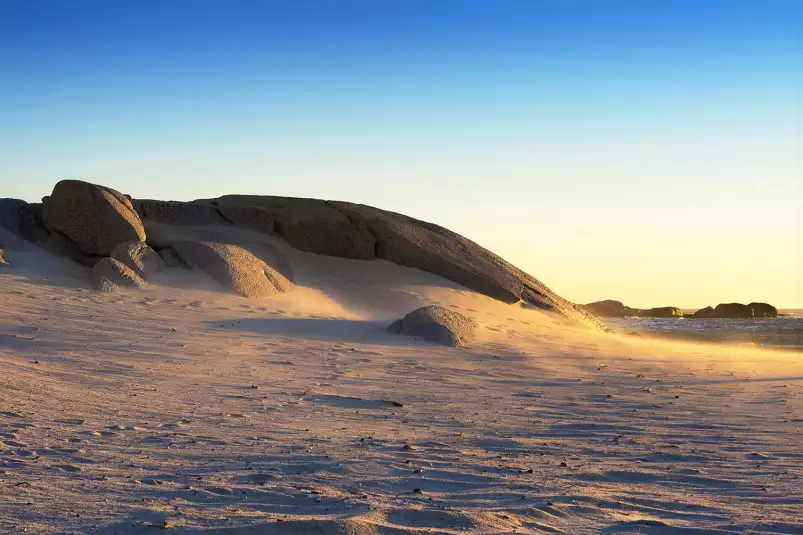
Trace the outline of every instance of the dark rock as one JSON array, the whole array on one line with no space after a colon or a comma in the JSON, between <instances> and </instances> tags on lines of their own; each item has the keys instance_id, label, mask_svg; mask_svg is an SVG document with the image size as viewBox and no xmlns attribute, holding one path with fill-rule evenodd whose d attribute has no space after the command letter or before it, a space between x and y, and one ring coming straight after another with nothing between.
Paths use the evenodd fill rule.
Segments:
<instances>
[{"instance_id":1,"label":"dark rock","mask_svg":"<svg viewBox=\"0 0 803 535\"><path fill-rule=\"evenodd\" d=\"M43 205L34 203L30 204L18 199L0 199L0 226L5 228L24 240L35 243L40 243L47 239L49 233L43 224L41 214Z\"/></svg>"},{"instance_id":2,"label":"dark rock","mask_svg":"<svg viewBox=\"0 0 803 535\"><path fill-rule=\"evenodd\" d=\"M374 259L376 240L361 221L353 221L344 213L322 200L283 197L227 195L214 201L223 213L229 214L233 207L259 207L271 214L273 221L273 230L285 239L292 246L300 250L322 255L367 260Z\"/></svg>"},{"instance_id":3,"label":"dark rock","mask_svg":"<svg viewBox=\"0 0 803 535\"><path fill-rule=\"evenodd\" d=\"M146 200L133 200L132 204L142 220L148 222L178 225L195 225L199 226L221 224L226 224L225 220L214 205L204 202L189 202Z\"/></svg>"},{"instance_id":4,"label":"dark rock","mask_svg":"<svg viewBox=\"0 0 803 535\"><path fill-rule=\"evenodd\" d=\"M754 311L750 306L738 303L727 303L725 304L720 304L715 307L713 317L718 318L737 318L752 319L754 316Z\"/></svg>"},{"instance_id":5,"label":"dark rock","mask_svg":"<svg viewBox=\"0 0 803 535\"><path fill-rule=\"evenodd\" d=\"M773 318L778 317L778 312L777 308L769 304L757 302L753 302L748 305L752 308L754 312L754 316L757 318Z\"/></svg>"},{"instance_id":6,"label":"dark rock","mask_svg":"<svg viewBox=\"0 0 803 535\"><path fill-rule=\"evenodd\" d=\"M141 222L130 201L123 195L115 190L106 187L75 180L63 180L56 184L52 194L43 203L42 218L46 227L52 232L57 231L75 244L82 253L93 255L109 255L117 244L130 241L145 241L145 232Z\"/></svg>"},{"instance_id":7,"label":"dark rock","mask_svg":"<svg viewBox=\"0 0 803 535\"><path fill-rule=\"evenodd\" d=\"M714 308L710 306L705 307L705 308L698 310L694 313L686 317L700 319L713 318L715 313Z\"/></svg>"},{"instance_id":8,"label":"dark rock","mask_svg":"<svg viewBox=\"0 0 803 535\"><path fill-rule=\"evenodd\" d=\"M657 307L641 311L640 317L666 318L673 317L682 317L683 315L682 311L678 308L674 307Z\"/></svg>"},{"instance_id":9,"label":"dark rock","mask_svg":"<svg viewBox=\"0 0 803 535\"><path fill-rule=\"evenodd\" d=\"M111 254L111 258L115 259L121 262L131 269L141 277L147 279L154 274L164 270L167 266L158 253L142 242L126 242L115 247Z\"/></svg>"},{"instance_id":10,"label":"dark rock","mask_svg":"<svg viewBox=\"0 0 803 535\"><path fill-rule=\"evenodd\" d=\"M112 291L115 287L120 286L138 287L141 288L147 285L145 281L131 269L117 260L110 258L103 258L90 270L90 279L94 287L102 291Z\"/></svg>"},{"instance_id":11,"label":"dark rock","mask_svg":"<svg viewBox=\"0 0 803 535\"><path fill-rule=\"evenodd\" d=\"M408 314L402 319L395 322L387 329L391 332L402 333L422 338L426 340L444 345L455 346L461 346L470 343L475 339L477 326L475 321L463 315L440 306L433 305L420 308Z\"/></svg>"},{"instance_id":12,"label":"dark rock","mask_svg":"<svg viewBox=\"0 0 803 535\"><path fill-rule=\"evenodd\" d=\"M641 310L625 306L622 302L613 300L604 300L587 304L580 306L594 315L602 317L617 317L636 316L640 315Z\"/></svg>"},{"instance_id":13,"label":"dark rock","mask_svg":"<svg viewBox=\"0 0 803 535\"><path fill-rule=\"evenodd\" d=\"M225 204L217 206L218 213L229 223L240 228L249 229L268 234L274 234L274 220L272 215L267 209L257 206L246 206Z\"/></svg>"},{"instance_id":14,"label":"dark rock","mask_svg":"<svg viewBox=\"0 0 803 535\"><path fill-rule=\"evenodd\" d=\"M366 206L343 202L328 203L350 217L353 222L361 221L376 238L376 256L394 263L427 271L504 302L515 303L522 299L526 283L507 263L468 239L441 227L402 215Z\"/></svg>"},{"instance_id":15,"label":"dark rock","mask_svg":"<svg viewBox=\"0 0 803 535\"><path fill-rule=\"evenodd\" d=\"M212 242L177 241L171 245L180 259L189 266L197 267L210 275L217 281L245 297L260 297L273 295L293 289L294 285L278 271L246 250L236 245Z\"/></svg>"}]
</instances>

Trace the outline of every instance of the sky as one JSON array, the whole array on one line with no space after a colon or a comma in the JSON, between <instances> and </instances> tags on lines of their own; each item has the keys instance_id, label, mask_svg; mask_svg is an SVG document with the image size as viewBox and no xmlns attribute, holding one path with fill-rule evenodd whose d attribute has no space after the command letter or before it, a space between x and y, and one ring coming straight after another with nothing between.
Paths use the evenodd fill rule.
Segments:
<instances>
[{"instance_id":1,"label":"sky","mask_svg":"<svg viewBox=\"0 0 803 535\"><path fill-rule=\"evenodd\" d=\"M632 306L700 307L725 302L767 301L783 308L803 308L803 2L796 0L561 0L208 1L156 0L83 1L0 0L0 196L39 201L59 179L74 178L103 184L140 198L187 200L236 193L313 197L361 202L431 221L465 235L531 273L564 297L580 303L613 297Z\"/></svg>"}]
</instances>

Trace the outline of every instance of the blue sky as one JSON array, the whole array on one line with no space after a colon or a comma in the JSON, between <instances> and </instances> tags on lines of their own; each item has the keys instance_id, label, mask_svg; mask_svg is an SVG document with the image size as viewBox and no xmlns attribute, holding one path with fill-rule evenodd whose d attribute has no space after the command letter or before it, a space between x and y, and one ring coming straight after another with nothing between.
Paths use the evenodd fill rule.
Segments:
<instances>
[{"instance_id":1,"label":"blue sky","mask_svg":"<svg viewBox=\"0 0 803 535\"><path fill-rule=\"evenodd\" d=\"M109 185L138 197L193 199L235 192L318 197L365 202L437 222L469 236L520 265L572 300L583 301L612 297L636 306L660 305L699 306L734 300L765 300L803 308L802 186L803 2L793 1L364 1L360 2L86 1L0 0L0 195L38 201L61 178L79 178Z\"/></svg>"}]
</instances>

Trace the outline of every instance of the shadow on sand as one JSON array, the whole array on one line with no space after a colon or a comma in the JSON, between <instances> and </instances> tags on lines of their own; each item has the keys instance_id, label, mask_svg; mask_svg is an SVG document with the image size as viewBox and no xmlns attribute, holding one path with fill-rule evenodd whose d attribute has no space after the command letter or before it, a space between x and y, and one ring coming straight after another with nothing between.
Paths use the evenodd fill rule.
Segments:
<instances>
[{"instance_id":1,"label":"shadow on sand","mask_svg":"<svg viewBox=\"0 0 803 535\"><path fill-rule=\"evenodd\" d=\"M413 338L386 332L389 322L316 318L293 318L277 317L275 318L237 318L212 321L207 324L211 327L239 330L268 335L277 335L310 340L329 340L341 342L355 342L394 346L415 343Z\"/></svg>"}]
</instances>

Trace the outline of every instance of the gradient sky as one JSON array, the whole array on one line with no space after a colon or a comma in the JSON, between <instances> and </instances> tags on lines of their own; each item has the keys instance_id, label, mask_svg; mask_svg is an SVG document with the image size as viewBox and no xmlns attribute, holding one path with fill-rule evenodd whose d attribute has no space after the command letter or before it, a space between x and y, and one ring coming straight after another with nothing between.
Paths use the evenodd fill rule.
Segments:
<instances>
[{"instance_id":1,"label":"gradient sky","mask_svg":"<svg viewBox=\"0 0 803 535\"><path fill-rule=\"evenodd\" d=\"M470 1L429 0L301 1L79 1L0 0L0 196L39 200L62 177L102 183L138 197L185 200L234 193L287 195L363 202L439 223L471 238L524 268L568 299L582 302L614 297L634 306L702 306L721 302L763 300L781 307L803 308L803 2L796 0Z\"/></svg>"}]
</instances>

